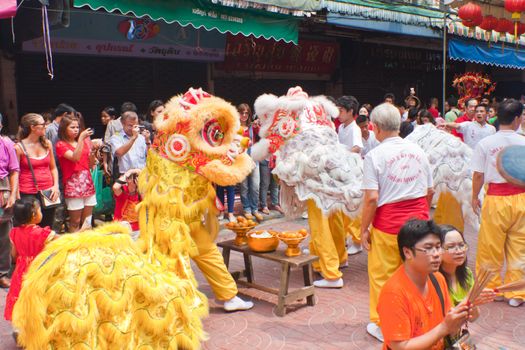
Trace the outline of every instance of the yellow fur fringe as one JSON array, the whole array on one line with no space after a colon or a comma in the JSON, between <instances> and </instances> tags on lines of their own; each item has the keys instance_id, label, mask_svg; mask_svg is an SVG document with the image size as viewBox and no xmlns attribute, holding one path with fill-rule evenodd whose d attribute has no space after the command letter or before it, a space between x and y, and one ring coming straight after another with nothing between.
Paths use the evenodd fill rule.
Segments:
<instances>
[{"instance_id":1,"label":"yellow fur fringe","mask_svg":"<svg viewBox=\"0 0 525 350\"><path fill-rule=\"evenodd\" d=\"M149 151L146 168L139 177L139 188L144 198L138 207L141 232L138 242L139 246L148 257L152 263L159 263L166 268L177 273L182 277L187 277L194 280L189 260L186 255L193 256L198 255L198 250L191 236L190 223L202 221L205 214L210 211L216 213L214 201L216 197L215 190L207 179L160 156L155 151ZM218 231L218 226L210 234L214 237ZM216 222L216 218L208 218Z\"/></svg>"},{"instance_id":2,"label":"yellow fur fringe","mask_svg":"<svg viewBox=\"0 0 525 350\"><path fill-rule=\"evenodd\" d=\"M36 257L25 277L22 290L13 312L13 326L20 330L19 344L29 350L60 349L200 349L200 343L205 337L200 318L205 316L208 310L206 297L196 289L192 281L180 278L176 275L146 261L129 236L129 229L119 224L109 224L95 230L64 236L48 244L43 252Z\"/></svg>"}]
</instances>

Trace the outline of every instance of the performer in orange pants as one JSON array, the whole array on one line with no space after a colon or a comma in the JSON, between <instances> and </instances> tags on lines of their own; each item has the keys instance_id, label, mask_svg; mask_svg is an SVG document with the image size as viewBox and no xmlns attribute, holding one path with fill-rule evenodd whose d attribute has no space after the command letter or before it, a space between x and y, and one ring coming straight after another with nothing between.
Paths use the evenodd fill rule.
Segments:
<instances>
[{"instance_id":1,"label":"performer in orange pants","mask_svg":"<svg viewBox=\"0 0 525 350\"><path fill-rule=\"evenodd\" d=\"M375 108L370 115L375 127L376 138L381 143L365 156L363 182L364 198L361 224L361 238L363 247L369 251L368 269L370 289L370 322L367 327L367 332L378 340L383 341L377 310L377 305L380 291L386 281L401 264L397 244L397 234L401 226L410 218L429 219L429 205L433 192L433 182L430 166L425 152L418 146L399 137L400 118L398 110L390 104L385 103Z\"/></svg>"},{"instance_id":2,"label":"performer in orange pants","mask_svg":"<svg viewBox=\"0 0 525 350\"><path fill-rule=\"evenodd\" d=\"M498 119L500 123L500 130L495 134L482 139L477 145L473 153L472 164L473 175L472 206L478 212L480 208L479 192L484 184L488 184L488 189L481 210L481 224L478 239L478 245L476 261L476 268L479 272L481 267L492 269L498 271L488 285L489 288L495 288L502 284L500 275L505 261L506 267L504 283L514 282L524 278L525 237L525 189L507 182L501 175L496 167L498 154L506 147L514 145L525 146L525 138L515 132L520 123L524 105L513 99L509 99L501 103L498 112ZM525 299L525 292L504 293L510 306L520 306Z\"/></svg>"}]
</instances>

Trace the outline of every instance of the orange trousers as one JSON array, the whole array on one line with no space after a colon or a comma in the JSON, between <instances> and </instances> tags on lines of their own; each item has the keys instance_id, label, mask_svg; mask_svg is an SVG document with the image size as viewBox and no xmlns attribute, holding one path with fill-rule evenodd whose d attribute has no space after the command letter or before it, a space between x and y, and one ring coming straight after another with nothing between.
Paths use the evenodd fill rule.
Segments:
<instances>
[{"instance_id":1,"label":"orange trousers","mask_svg":"<svg viewBox=\"0 0 525 350\"><path fill-rule=\"evenodd\" d=\"M507 196L499 196L487 195L484 200L481 213L481 222L479 234L476 261L476 269L478 273L481 267L495 270L497 273L488 284L487 288L494 288L500 285L521 280L525 277L525 193ZM525 299L525 291L516 291L503 294L507 298L516 298ZM503 282L501 277L504 261L506 266Z\"/></svg>"},{"instance_id":2,"label":"orange trousers","mask_svg":"<svg viewBox=\"0 0 525 350\"><path fill-rule=\"evenodd\" d=\"M447 224L452 225L461 232L464 232L464 223L462 209L460 203L455 199L451 193L447 192L442 192L438 200L435 212L434 211L433 220L438 224Z\"/></svg>"},{"instance_id":3,"label":"orange trousers","mask_svg":"<svg viewBox=\"0 0 525 350\"><path fill-rule=\"evenodd\" d=\"M372 226L370 231L371 239L371 247L368 256L368 266L369 284L370 296L369 305L370 321L379 325L379 316L377 311L377 307L380 293L383 286L386 282L393 274L402 263L397 242L397 235L389 234L382 231Z\"/></svg>"},{"instance_id":4,"label":"orange trousers","mask_svg":"<svg viewBox=\"0 0 525 350\"><path fill-rule=\"evenodd\" d=\"M313 200L307 200L308 220L311 234L309 248L311 254L319 257L319 261L313 264L313 268L321 273L326 280L336 280L342 277L342 274L338 267L347 261L347 253L345 244L346 238L346 234L342 212L338 212L328 217L323 215L322 211L318 208Z\"/></svg>"}]
</instances>

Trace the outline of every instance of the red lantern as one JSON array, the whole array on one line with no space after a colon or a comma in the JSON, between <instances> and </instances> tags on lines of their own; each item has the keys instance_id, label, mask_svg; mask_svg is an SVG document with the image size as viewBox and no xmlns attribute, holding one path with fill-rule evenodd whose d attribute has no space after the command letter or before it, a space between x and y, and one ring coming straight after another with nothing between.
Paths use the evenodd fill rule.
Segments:
<instances>
[{"instance_id":1,"label":"red lantern","mask_svg":"<svg viewBox=\"0 0 525 350\"><path fill-rule=\"evenodd\" d=\"M484 16L483 19L482 23L479 25L481 29L488 31L492 31L496 29L498 23L498 19L495 17L491 15L486 15L488 16Z\"/></svg>"},{"instance_id":2,"label":"red lantern","mask_svg":"<svg viewBox=\"0 0 525 350\"><path fill-rule=\"evenodd\" d=\"M462 21L463 25L471 28L477 26L481 24L483 19L481 8L480 6L470 2L469 3L461 7L458 12L458 16Z\"/></svg>"},{"instance_id":3,"label":"red lantern","mask_svg":"<svg viewBox=\"0 0 525 350\"><path fill-rule=\"evenodd\" d=\"M496 27L495 30L496 31L500 33L500 35L502 35L506 33L512 33L514 29L513 23L509 20L508 19L500 18Z\"/></svg>"},{"instance_id":4,"label":"red lantern","mask_svg":"<svg viewBox=\"0 0 525 350\"><path fill-rule=\"evenodd\" d=\"M525 23L519 23L517 27L517 35L520 36L524 34L525 34Z\"/></svg>"},{"instance_id":5,"label":"red lantern","mask_svg":"<svg viewBox=\"0 0 525 350\"><path fill-rule=\"evenodd\" d=\"M518 20L519 22L520 16L520 12L524 12L525 10L525 0L505 0L504 6L507 11L512 13L512 19L514 20Z\"/></svg>"}]
</instances>

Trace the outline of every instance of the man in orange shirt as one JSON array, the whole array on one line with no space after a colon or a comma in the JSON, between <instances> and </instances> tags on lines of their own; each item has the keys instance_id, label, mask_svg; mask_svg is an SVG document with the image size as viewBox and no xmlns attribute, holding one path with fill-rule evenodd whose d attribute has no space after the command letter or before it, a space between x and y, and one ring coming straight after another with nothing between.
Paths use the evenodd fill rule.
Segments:
<instances>
[{"instance_id":1,"label":"man in orange shirt","mask_svg":"<svg viewBox=\"0 0 525 350\"><path fill-rule=\"evenodd\" d=\"M425 349L440 350L444 349L444 338L448 335L454 335L458 333L463 323L468 319L469 309L465 301L451 309L451 303L445 278L438 271L441 263L442 247L440 228L431 221L414 219L407 222L401 229L397 238L399 250L403 263L386 283L381 291L377 310L379 314L382 333L384 337L383 350L396 350Z\"/></svg>"}]
</instances>

